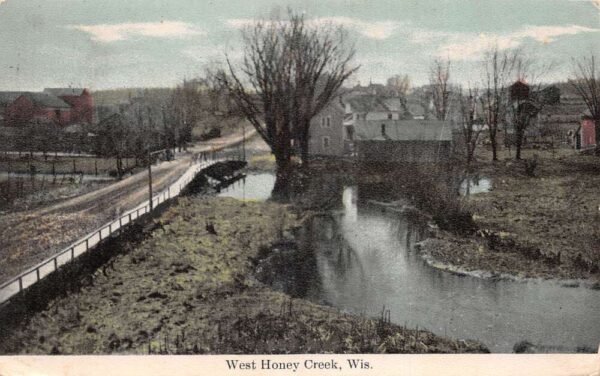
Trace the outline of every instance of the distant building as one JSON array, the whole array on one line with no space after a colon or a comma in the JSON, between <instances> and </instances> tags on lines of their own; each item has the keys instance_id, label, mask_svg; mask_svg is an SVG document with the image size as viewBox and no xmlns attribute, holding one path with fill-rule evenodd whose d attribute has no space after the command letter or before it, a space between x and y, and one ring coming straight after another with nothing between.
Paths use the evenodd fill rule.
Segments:
<instances>
[{"instance_id":1,"label":"distant building","mask_svg":"<svg viewBox=\"0 0 600 376\"><path fill-rule=\"evenodd\" d=\"M71 118L70 123L82 123L91 124L92 122L94 104L93 99L88 89L82 88L46 88L43 92L60 98L71 106Z\"/></svg>"},{"instance_id":2,"label":"distant building","mask_svg":"<svg viewBox=\"0 0 600 376\"><path fill-rule=\"evenodd\" d=\"M349 153L349 145L348 141L353 139L352 131L348 131L344 125L344 108L339 99L335 99L316 116L311 120L311 124L309 132L309 154L312 156L342 156Z\"/></svg>"},{"instance_id":3,"label":"distant building","mask_svg":"<svg viewBox=\"0 0 600 376\"><path fill-rule=\"evenodd\" d=\"M576 149L581 150L591 149L596 147L595 123L592 117L584 116L581 121L579 128L576 130L575 135L574 145Z\"/></svg>"},{"instance_id":4,"label":"distant building","mask_svg":"<svg viewBox=\"0 0 600 376\"><path fill-rule=\"evenodd\" d=\"M358 158L360 162L395 163L427 163L448 162L452 154L452 129L450 123L434 120L392 120L374 121L364 120L355 123L356 131L356 139L355 144Z\"/></svg>"},{"instance_id":5,"label":"distant building","mask_svg":"<svg viewBox=\"0 0 600 376\"><path fill-rule=\"evenodd\" d=\"M3 119L4 126L11 127L21 127L31 123L38 124L45 123L49 121L61 126L65 126L77 123L92 123L93 101L87 89L47 89L43 92L0 92L0 115Z\"/></svg>"},{"instance_id":6,"label":"distant building","mask_svg":"<svg viewBox=\"0 0 600 376\"><path fill-rule=\"evenodd\" d=\"M3 109L3 113L5 121L5 125L10 127L17 126L24 126L32 122L37 123L45 121L52 121L58 124L63 125L69 124L71 113L71 106L60 98L42 93L23 92L18 93L2 93L0 96L10 99L4 102ZM14 99L10 98L11 94L14 95Z\"/></svg>"}]
</instances>

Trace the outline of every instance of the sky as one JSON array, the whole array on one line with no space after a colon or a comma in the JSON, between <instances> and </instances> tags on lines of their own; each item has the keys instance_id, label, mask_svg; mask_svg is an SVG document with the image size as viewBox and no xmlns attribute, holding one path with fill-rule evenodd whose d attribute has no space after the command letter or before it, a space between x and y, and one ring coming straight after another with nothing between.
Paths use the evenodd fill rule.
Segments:
<instances>
[{"instance_id":1,"label":"sky","mask_svg":"<svg viewBox=\"0 0 600 376\"><path fill-rule=\"evenodd\" d=\"M316 25L328 23L345 27L356 48L355 64L362 66L348 84L376 82L383 83L394 74L408 74L415 86L427 83L430 64L436 58L451 60L451 78L454 83L476 86L481 76L479 58L494 43L502 49L521 48L538 61L553 64L553 68L545 77L546 81L565 80L572 69L573 59L600 50L600 0L278 0L161 0L0 0L0 90L40 90L46 87L87 87L93 90L126 87L156 87L171 86L202 73L206 65L219 61L227 54L233 59L240 59L243 53L241 30L259 19L267 19L285 14L288 7L302 13Z\"/></svg>"}]
</instances>

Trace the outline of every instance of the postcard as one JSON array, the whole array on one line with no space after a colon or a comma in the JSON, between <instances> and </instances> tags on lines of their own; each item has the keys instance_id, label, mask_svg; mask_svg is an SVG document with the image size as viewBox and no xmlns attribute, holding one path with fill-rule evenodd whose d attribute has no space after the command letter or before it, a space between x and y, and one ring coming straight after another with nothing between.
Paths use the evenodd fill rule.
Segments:
<instances>
[{"instance_id":1,"label":"postcard","mask_svg":"<svg viewBox=\"0 0 600 376\"><path fill-rule=\"evenodd\" d=\"M600 375L600 2L580 0L426 0L226 1L0 0L0 375L180 374L493 375Z\"/></svg>"}]
</instances>

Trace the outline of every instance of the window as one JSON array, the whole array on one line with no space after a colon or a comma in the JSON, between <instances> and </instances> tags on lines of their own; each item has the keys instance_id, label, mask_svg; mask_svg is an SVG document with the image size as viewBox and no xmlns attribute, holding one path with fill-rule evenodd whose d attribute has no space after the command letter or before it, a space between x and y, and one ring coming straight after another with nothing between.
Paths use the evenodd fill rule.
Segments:
<instances>
[{"instance_id":1,"label":"window","mask_svg":"<svg viewBox=\"0 0 600 376\"><path fill-rule=\"evenodd\" d=\"M386 126L385 124L381 124L381 133L382 135L386 135Z\"/></svg>"},{"instance_id":2,"label":"window","mask_svg":"<svg viewBox=\"0 0 600 376\"><path fill-rule=\"evenodd\" d=\"M331 118L329 115L326 119L326 127L330 127L331 125Z\"/></svg>"},{"instance_id":3,"label":"window","mask_svg":"<svg viewBox=\"0 0 600 376\"><path fill-rule=\"evenodd\" d=\"M352 141L354 137L354 128L352 126L348 126L344 129L346 129L346 140L348 140Z\"/></svg>"},{"instance_id":4,"label":"window","mask_svg":"<svg viewBox=\"0 0 600 376\"><path fill-rule=\"evenodd\" d=\"M389 120L392 120L392 113L388 113L387 117L388 117Z\"/></svg>"},{"instance_id":5,"label":"window","mask_svg":"<svg viewBox=\"0 0 600 376\"><path fill-rule=\"evenodd\" d=\"M330 138L328 137L323 137L322 141L323 145L323 149L329 149L330 145Z\"/></svg>"}]
</instances>

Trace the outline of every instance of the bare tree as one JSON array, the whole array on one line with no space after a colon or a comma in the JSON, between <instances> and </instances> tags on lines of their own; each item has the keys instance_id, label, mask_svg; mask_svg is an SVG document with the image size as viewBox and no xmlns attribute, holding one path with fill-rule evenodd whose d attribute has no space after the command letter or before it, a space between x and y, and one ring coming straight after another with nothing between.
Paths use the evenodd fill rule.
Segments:
<instances>
[{"instance_id":1,"label":"bare tree","mask_svg":"<svg viewBox=\"0 0 600 376\"><path fill-rule=\"evenodd\" d=\"M522 56L516 59L515 67L515 71L517 75L517 80L509 89L509 96L510 104L509 111L511 120L515 135L516 160L520 160L522 147L524 143L526 131L540 112L546 105L558 103L560 99L560 92L558 88L554 86L550 86L544 87L542 79L552 68L552 64L542 65L537 64L532 60Z\"/></svg>"},{"instance_id":2,"label":"bare tree","mask_svg":"<svg viewBox=\"0 0 600 376\"><path fill-rule=\"evenodd\" d=\"M498 146L497 137L499 126L506 121L508 105L508 89L515 66L515 62L519 55L519 51L499 51L498 46L494 46L491 50L486 53L482 62L483 77L482 84L483 89L480 99L482 105L489 138L492 149L492 161L498 161L497 150Z\"/></svg>"},{"instance_id":3,"label":"bare tree","mask_svg":"<svg viewBox=\"0 0 600 376\"><path fill-rule=\"evenodd\" d=\"M466 160L469 165L473 159L475 151L481 131L481 126L477 122L477 112L478 88L469 88L465 96L463 95L462 90L460 91L459 104L461 132L465 148Z\"/></svg>"},{"instance_id":4,"label":"bare tree","mask_svg":"<svg viewBox=\"0 0 600 376\"><path fill-rule=\"evenodd\" d=\"M436 118L439 120L446 120L450 105L450 90L449 86L450 74L450 61L435 60L432 65L429 78L430 82L431 97L433 102Z\"/></svg>"},{"instance_id":5,"label":"bare tree","mask_svg":"<svg viewBox=\"0 0 600 376\"><path fill-rule=\"evenodd\" d=\"M600 65L596 65L596 59L594 53L591 53L590 56L581 58L580 60L575 62L573 73L574 78L568 81L584 101L595 123L595 132L596 150L600 153Z\"/></svg>"},{"instance_id":6,"label":"bare tree","mask_svg":"<svg viewBox=\"0 0 600 376\"><path fill-rule=\"evenodd\" d=\"M303 164L308 161L308 141L310 120L324 108L336 94L344 81L358 68L351 65L354 54L354 48L347 45L345 32L340 28L330 26L311 27L302 15L293 14L290 10L289 20L281 21L259 22L253 27L244 31L245 54L241 65L237 70L228 58L228 72L222 72L219 76L221 81L232 95L244 115L270 147L276 159L278 170L283 171L288 170L293 152L292 139L299 144Z\"/></svg>"},{"instance_id":7,"label":"bare tree","mask_svg":"<svg viewBox=\"0 0 600 376\"><path fill-rule=\"evenodd\" d=\"M404 97L407 95L411 87L411 82L409 76L405 74L404 75L397 74L387 79L387 86L395 91L397 95Z\"/></svg>"}]
</instances>

